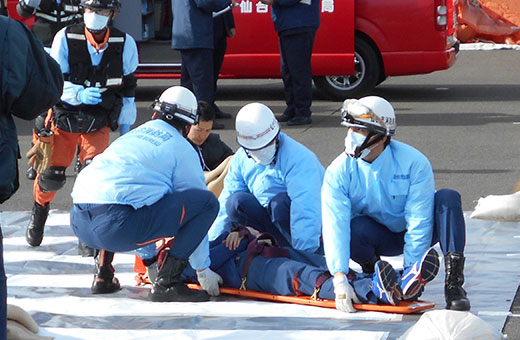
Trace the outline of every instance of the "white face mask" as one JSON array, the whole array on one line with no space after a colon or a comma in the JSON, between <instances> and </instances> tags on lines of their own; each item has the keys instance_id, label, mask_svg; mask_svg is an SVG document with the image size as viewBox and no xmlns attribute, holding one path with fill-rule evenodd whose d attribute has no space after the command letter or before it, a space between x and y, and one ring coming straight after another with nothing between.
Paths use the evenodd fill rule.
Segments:
<instances>
[{"instance_id":1,"label":"white face mask","mask_svg":"<svg viewBox=\"0 0 520 340\"><path fill-rule=\"evenodd\" d=\"M349 128L347 135L345 139L345 151L348 156L353 157L354 157L356 149L362 145L366 138L366 136L365 136L350 129ZM371 150L367 148L366 148L360 153L362 154L358 157L363 159L363 158L367 157Z\"/></svg>"},{"instance_id":2,"label":"white face mask","mask_svg":"<svg viewBox=\"0 0 520 340\"><path fill-rule=\"evenodd\" d=\"M109 20L108 16L101 15L94 12L86 12L88 13L84 13L84 21L86 28L92 31L100 31L104 29L107 25Z\"/></svg>"},{"instance_id":3,"label":"white face mask","mask_svg":"<svg viewBox=\"0 0 520 340\"><path fill-rule=\"evenodd\" d=\"M254 159L256 163L263 165L268 165L272 163L275 157L276 151L276 143L273 143L273 144L259 150L254 150L256 151L249 150L247 151L250 157Z\"/></svg>"}]
</instances>

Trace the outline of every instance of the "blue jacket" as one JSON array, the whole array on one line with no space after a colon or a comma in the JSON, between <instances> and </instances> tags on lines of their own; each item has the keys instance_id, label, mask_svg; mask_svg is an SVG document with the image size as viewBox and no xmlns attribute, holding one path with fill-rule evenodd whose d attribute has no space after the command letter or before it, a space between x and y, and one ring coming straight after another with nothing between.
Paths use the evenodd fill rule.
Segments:
<instances>
[{"instance_id":1,"label":"blue jacket","mask_svg":"<svg viewBox=\"0 0 520 340\"><path fill-rule=\"evenodd\" d=\"M283 133L279 135L279 147L275 163L266 166L257 164L254 160L248 157L243 148L239 149L230 163L228 173L224 181L224 187L219 197L220 211L208 234L212 241L224 232L230 230L231 226L225 207L227 199L235 192L249 192L253 194L262 206L266 207L274 196L282 192L286 192L291 200L290 217L292 244L295 249L314 252L319 246L319 240L321 233L321 212L320 193L324 169L314 153L304 146Z\"/></svg>"},{"instance_id":2,"label":"blue jacket","mask_svg":"<svg viewBox=\"0 0 520 340\"><path fill-rule=\"evenodd\" d=\"M174 17L172 28L172 49L184 49L205 48L214 49L214 42L213 21L212 12L218 11L231 4L231 0L172 0L172 9Z\"/></svg>"},{"instance_id":3,"label":"blue jacket","mask_svg":"<svg viewBox=\"0 0 520 340\"><path fill-rule=\"evenodd\" d=\"M82 170L75 183L71 195L74 203L122 204L131 206L135 209L154 204L166 194L191 189L198 189L207 190L202 169L197 154L188 142L173 126L159 119L146 122L115 140L104 152L96 156L88 167ZM206 268L209 264L209 252L207 236L189 258L192 266L198 269Z\"/></svg>"},{"instance_id":4,"label":"blue jacket","mask_svg":"<svg viewBox=\"0 0 520 340\"><path fill-rule=\"evenodd\" d=\"M272 6L272 18L274 23L275 29L278 33L291 29L300 28L312 28L317 29L320 24L320 0L311 0L311 4L309 5L300 2L302 0L275 0Z\"/></svg>"},{"instance_id":5,"label":"blue jacket","mask_svg":"<svg viewBox=\"0 0 520 340\"><path fill-rule=\"evenodd\" d=\"M427 158L415 148L393 139L382 153L371 164L359 158L352 158L343 153L332 162L326 171L322 189L322 199L323 237L325 253L329 270L333 274L337 272L348 272L350 253L350 220L358 216L368 216L396 233L405 231L404 262L405 269L421 258L431 244L433 228L433 214L435 187L432 167Z\"/></svg>"}]
</instances>

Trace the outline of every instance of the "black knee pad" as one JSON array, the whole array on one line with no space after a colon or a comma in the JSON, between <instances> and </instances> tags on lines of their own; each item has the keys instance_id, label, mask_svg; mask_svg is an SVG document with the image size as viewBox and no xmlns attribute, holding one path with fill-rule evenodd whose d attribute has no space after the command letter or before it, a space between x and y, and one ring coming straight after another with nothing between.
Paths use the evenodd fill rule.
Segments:
<instances>
[{"instance_id":1,"label":"black knee pad","mask_svg":"<svg viewBox=\"0 0 520 340\"><path fill-rule=\"evenodd\" d=\"M66 180L65 171L66 167L56 167L52 166L42 174L39 178L39 185L43 192L48 192L57 191L65 185Z\"/></svg>"}]
</instances>

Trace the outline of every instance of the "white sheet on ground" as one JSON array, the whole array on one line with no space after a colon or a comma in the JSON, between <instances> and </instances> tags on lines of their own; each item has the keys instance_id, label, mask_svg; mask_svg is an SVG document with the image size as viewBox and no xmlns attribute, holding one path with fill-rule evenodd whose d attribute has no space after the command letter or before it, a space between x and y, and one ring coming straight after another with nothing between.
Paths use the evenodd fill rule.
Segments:
<instances>
[{"instance_id":1,"label":"white sheet on ground","mask_svg":"<svg viewBox=\"0 0 520 340\"><path fill-rule=\"evenodd\" d=\"M44 240L40 247L32 248L26 244L24 236L30 212L2 212L0 218L4 240L4 257L8 289L8 302L21 307L30 313L40 326L39 334L56 336L56 340L87 339L179 339L255 339L259 338L312 339L320 338L333 339L396 339L417 321L421 315L400 315L372 312L344 313L331 309L280 303L247 300L239 297L223 296L204 303L154 303L147 301L148 287L136 287L133 274L134 253L117 253L113 263L123 288L119 293L102 296L89 294L93 275L93 259L77 256L77 240L70 229L68 212L51 211L46 227ZM491 324L495 330L502 329L519 281L520 223L480 221L466 218L467 227L466 266L466 289L472 305L472 312ZM442 268L437 278L428 285L422 298L436 303L436 309L444 308L443 284L444 276ZM384 258L397 267L401 265L401 258Z\"/></svg>"}]
</instances>

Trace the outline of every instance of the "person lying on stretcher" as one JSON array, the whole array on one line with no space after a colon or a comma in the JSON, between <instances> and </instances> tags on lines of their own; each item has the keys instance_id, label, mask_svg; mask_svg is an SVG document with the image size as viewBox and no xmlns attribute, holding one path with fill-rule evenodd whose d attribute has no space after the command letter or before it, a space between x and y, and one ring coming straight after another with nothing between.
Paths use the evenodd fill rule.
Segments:
<instances>
[{"instance_id":1,"label":"person lying on stretcher","mask_svg":"<svg viewBox=\"0 0 520 340\"><path fill-rule=\"evenodd\" d=\"M321 299L331 300L335 299L333 279L327 269L325 259L322 255L298 250L288 247L279 247L275 238L267 233L261 233L250 227L240 227L222 234L216 239L210 242L211 269L220 275L223 280L222 286L269 293L277 295L296 296L306 295ZM396 272L388 262L380 260L376 264L375 274L367 274L350 271L348 277L349 283L353 287L352 298L353 303L385 304L398 305L402 298L403 294L400 283L401 272ZM405 286L417 292L412 300L416 300L421 295L425 284L433 279L439 270L439 261L437 253L432 247L414 267L420 272L424 266L433 276L425 280L418 276L415 281ZM184 271L182 277L187 282L196 282L196 273L189 265ZM352 308L349 312L355 312L356 308Z\"/></svg>"}]
</instances>

